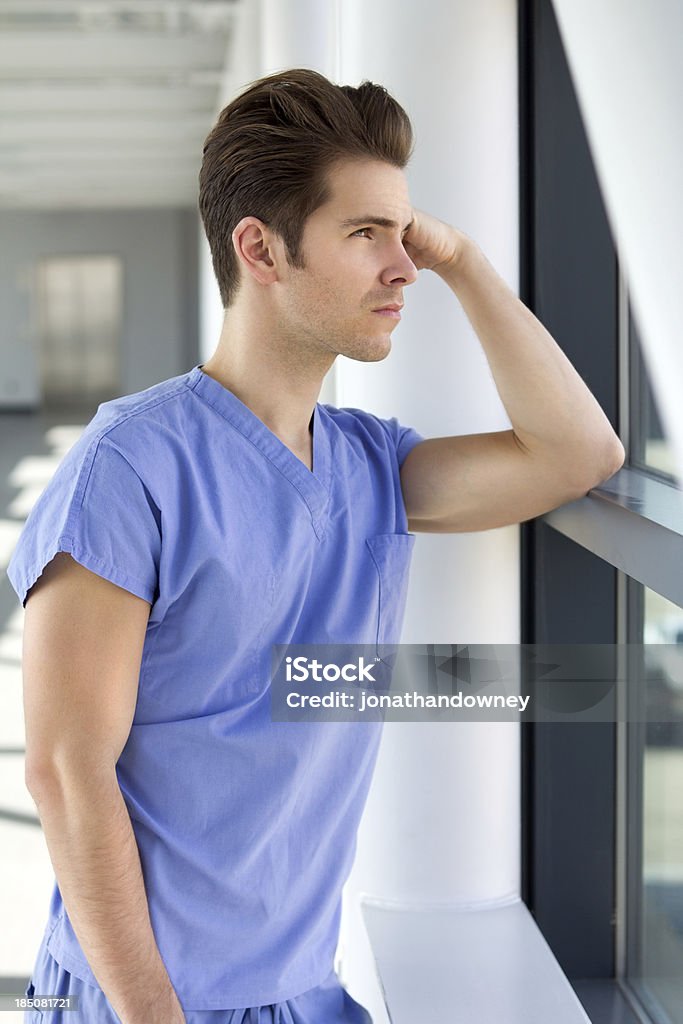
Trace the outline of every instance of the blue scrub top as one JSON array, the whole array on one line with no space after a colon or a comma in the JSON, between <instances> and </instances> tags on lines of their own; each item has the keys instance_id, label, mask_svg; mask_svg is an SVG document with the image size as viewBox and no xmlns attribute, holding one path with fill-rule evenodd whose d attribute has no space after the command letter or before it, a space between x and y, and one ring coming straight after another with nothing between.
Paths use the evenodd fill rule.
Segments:
<instances>
[{"instance_id":1,"label":"blue scrub top","mask_svg":"<svg viewBox=\"0 0 683 1024\"><path fill-rule=\"evenodd\" d=\"M153 931L172 983L185 1010L207 1010L277 1003L316 986L329 976L338 938L342 887L352 866L357 830L377 755L382 721L272 722L269 688L272 644L336 643L389 644L399 641L415 535L409 533L398 471L409 450L424 438L414 430L359 409L315 404L312 471L233 393L204 372L199 364L186 373L101 405L30 512L6 573L21 600L57 551L67 551L83 566L151 603L132 729L115 769L139 849ZM97 986L55 884L46 931L48 951L71 973Z\"/></svg>"}]
</instances>

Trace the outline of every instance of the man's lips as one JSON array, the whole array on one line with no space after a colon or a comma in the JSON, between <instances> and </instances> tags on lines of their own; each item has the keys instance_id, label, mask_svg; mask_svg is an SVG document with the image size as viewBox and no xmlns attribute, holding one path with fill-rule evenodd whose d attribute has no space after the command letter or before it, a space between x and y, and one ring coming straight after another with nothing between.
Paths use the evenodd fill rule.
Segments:
<instances>
[{"instance_id":1,"label":"man's lips","mask_svg":"<svg viewBox=\"0 0 683 1024\"><path fill-rule=\"evenodd\" d=\"M373 312L378 313L382 315L400 319L400 310L403 306L395 303L390 305L373 310Z\"/></svg>"}]
</instances>

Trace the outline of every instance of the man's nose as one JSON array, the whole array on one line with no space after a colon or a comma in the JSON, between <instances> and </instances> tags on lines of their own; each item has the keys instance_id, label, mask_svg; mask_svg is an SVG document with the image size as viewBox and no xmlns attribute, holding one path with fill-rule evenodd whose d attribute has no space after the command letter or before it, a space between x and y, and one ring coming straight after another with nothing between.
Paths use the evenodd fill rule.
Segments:
<instances>
[{"instance_id":1,"label":"man's nose","mask_svg":"<svg viewBox=\"0 0 683 1024\"><path fill-rule=\"evenodd\" d=\"M401 244L396 263L388 267L385 275L388 281L393 282L401 280L406 284L413 284L417 279L418 275L418 271L405 249Z\"/></svg>"}]
</instances>

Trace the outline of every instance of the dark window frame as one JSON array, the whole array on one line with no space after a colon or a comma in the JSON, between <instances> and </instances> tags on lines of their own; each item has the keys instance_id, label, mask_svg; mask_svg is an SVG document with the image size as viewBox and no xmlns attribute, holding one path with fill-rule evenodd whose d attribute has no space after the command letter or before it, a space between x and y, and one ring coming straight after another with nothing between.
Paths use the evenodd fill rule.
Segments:
<instances>
[{"instance_id":1,"label":"dark window frame","mask_svg":"<svg viewBox=\"0 0 683 1024\"><path fill-rule=\"evenodd\" d=\"M620 380L628 370L627 402L637 382L623 357L624 286L551 0L520 0L518 7L519 79L520 297L542 320L586 383L629 449L624 410L619 408ZM625 965L624 922L616 920L618 899L625 880L618 833L627 784L638 786L638 779L621 777L625 746L618 747L620 725L616 722L586 725L522 724L522 897L594 1023L632 1024L645 1019L618 979ZM683 555L683 522L676 521L671 485L654 473L631 470L627 466L608 483L576 503L521 525L521 643L624 643L641 634L643 592L638 580L676 599L664 559L654 566L642 556L653 544L661 551L665 535L670 553L672 523ZM627 564L618 564L615 547L604 542L618 528L634 535Z\"/></svg>"}]
</instances>

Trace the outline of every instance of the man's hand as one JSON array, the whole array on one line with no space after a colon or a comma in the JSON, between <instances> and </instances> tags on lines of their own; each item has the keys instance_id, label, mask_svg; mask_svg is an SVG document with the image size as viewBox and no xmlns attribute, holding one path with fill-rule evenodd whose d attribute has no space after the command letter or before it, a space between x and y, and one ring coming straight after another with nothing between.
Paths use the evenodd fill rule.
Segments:
<instances>
[{"instance_id":1,"label":"man's hand","mask_svg":"<svg viewBox=\"0 0 683 1024\"><path fill-rule=\"evenodd\" d=\"M447 265L454 266L467 242L471 241L468 236L442 221L424 212L413 208L413 223L404 238L404 247L410 258L418 270L425 269L435 270L442 269Z\"/></svg>"}]
</instances>

